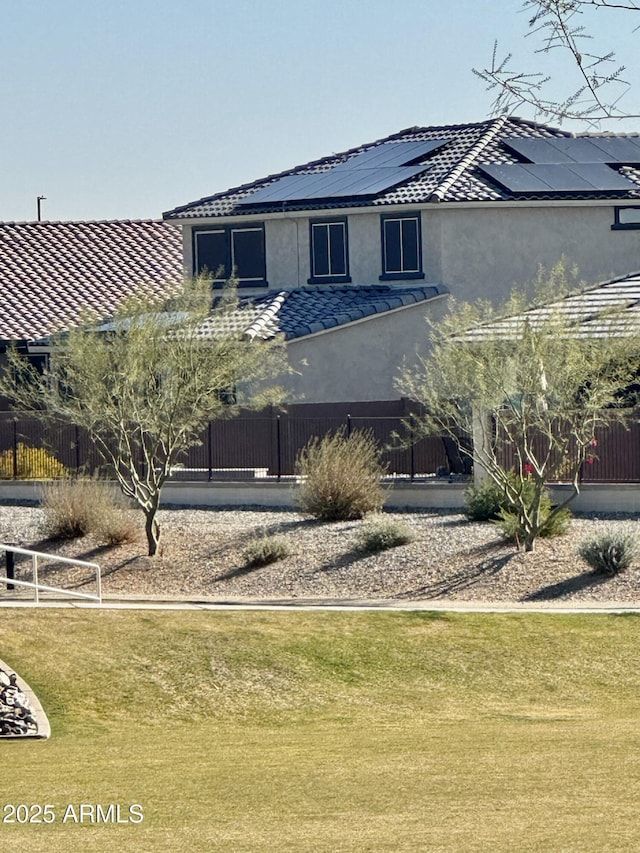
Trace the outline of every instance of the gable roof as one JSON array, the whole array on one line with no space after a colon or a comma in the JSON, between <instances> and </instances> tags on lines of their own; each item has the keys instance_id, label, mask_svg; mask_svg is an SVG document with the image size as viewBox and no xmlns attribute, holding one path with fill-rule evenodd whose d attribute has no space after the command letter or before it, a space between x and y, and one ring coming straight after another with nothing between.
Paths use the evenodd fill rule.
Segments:
<instances>
[{"instance_id":1,"label":"gable roof","mask_svg":"<svg viewBox=\"0 0 640 853\"><path fill-rule=\"evenodd\" d=\"M85 310L92 310L108 316L124 298L147 287L150 293L165 294L168 286L182 282L183 270L181 229L170 223L154 220L124 221L0 223L0 340L36 340L77 323Z\"/></svg>"},{"instance_id":2,"label":"gable roof","mask_svg":"<svg viewBox=\"0 0 640 853\"><path fill-rule=\"evenodd\" d=\"M216 317L202 325L202 334L206 337L217 333L224 323L224 331L244 333L247 337L270 338L280 333L288 341L336 328L343 325L405 307L426 302L448 292L443 286L399 288L382 285L366 287L309 286L258 297L245 297L240 299L240 310L227 316L223 319Z\"/></svg>"},{"instance_id":3,"label":"gable roof","mask_svg":"<svg viewBox=\"0 0 640 853\"><path fill-rule=\"evenodd\" d=\"M525 312L471 328L464 333L463 338L468 341L482 341L511 338L522 333L523 328L528 326L534 329L557 318L564 328L565 322L577 337L623 336L640 332L640 271L623 277L610 280L542 306L532 308Z\"/></svg>"},{"instance_id":4,"label":"gable roof","mask_svg":"<svg viewBox=\"0 0 640 853\"><path fill-rule=\"evenodd\" d=\"M546 165L509 146L509 141L528 140L627 140L629 152L640 151L640 139L637 135L585 134L578 137L566 131L518 118L504 116L472 124L411 128L350 150L301 165L287 171L212 195L164 213L164 219L177 220L236 215L254 216L271 212L336 209L361 206L378 207L408 203L488 201L495 202L533 197L546 200L564 198L621 198L640 202L640 158L633 153L625 155L636 162L617 158L611 153L603 155L595 164L601 167L583 181L564 182L558 190L553 181L523 185L513 176L522 177L521 166L533 166L526 175L529 182L541 172L540 165ZM435 147L426 146L418 170L415 159L399 165L404 169L413 166L401 175L398 169L398 181L389 186L384 180L365 195L361 187L350 197L342 184L339 197L319 198L320 186L327 185L327 180L316 178L331 171L333 177L341 177L339 170L364 165L362 156L376 149L388 152L399 143L426 143L430 141L441 143ZM275 194L264 192L269 187L273 189L277 186L307 187L305 199L288 198L268 201ZM594 146L585 146L583 157L594 158ZM602 169L610 179L609 184L600 184ZM550 147L545 151L538 147L542 157L549 157ZM560 155L556 149L554 153L554 167ZM506 176L496 168L507 166ZM482 165L495 168L484 171ZM256 203L250 202L255 193ZM310 183L308 176L316 176Z\"/></svg>"}]
</instances>

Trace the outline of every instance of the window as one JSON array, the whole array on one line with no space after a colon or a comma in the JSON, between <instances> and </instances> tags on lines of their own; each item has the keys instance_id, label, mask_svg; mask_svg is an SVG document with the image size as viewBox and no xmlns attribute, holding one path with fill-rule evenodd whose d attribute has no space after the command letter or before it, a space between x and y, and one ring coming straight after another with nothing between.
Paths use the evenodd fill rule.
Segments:
<instances>
[{"instance_id":1,"label":"window","mask_svg":"<svg viewBox=\"0 0 640 853\"><path fill-rule=\"evenodd\" d=\"M222 285L235 272L239 286L266 286L265 240L263 225L228 226L194 231L194 271L196 275L206 270L212 274L217 285Z\"/></svg>"},{"instance_id":2,"label":"window","mask_svg":"<svg viewBox=\"0 0 640 853\"><path fill-rule=\"evenodd\" d=\"M381 217L382 271L381 280L405 279L410 278L425 278L422 269L420 221L419 216L395 216L391 215Z\"/></svg>"},{"instance_id":3,"label":"window","mask_svg":"<svg viewBox=\"0 0 640 853\"><path fill-rule=\"evenodd\" d=\"M311 278L307 282L312 283L328 282L343 283L350 282L348 262L347 219L330 219L321 221L311 221L310 228Z\"/></svg>"},{"instance_id":4,"label":"window","mask_svg":"<svg viewBox=\"0 0 640 853\"><path fill-rule=\"evenodd\" d=\"M640 207L615 207L615 220L611 230L623 230L640 229Z\"/></svg>"}]
</instances>

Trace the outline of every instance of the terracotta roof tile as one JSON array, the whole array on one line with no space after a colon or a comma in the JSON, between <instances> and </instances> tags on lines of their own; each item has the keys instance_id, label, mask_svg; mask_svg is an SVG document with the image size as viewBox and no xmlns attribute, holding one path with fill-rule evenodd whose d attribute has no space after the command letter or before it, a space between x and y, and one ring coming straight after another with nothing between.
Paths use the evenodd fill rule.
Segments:
<instances>
[{"instance_id":1,"label":"terracotta roof tile","mask_svg":"<svg viewBox=\"0 0 640 853\"><path fill-rule=\"evenodd\" d=\"M160 294L183 279L181 229L170 223L153 220L123 221L0 223L0 339L36 340L78 322L82 313L89 308L108 315L122 299L141 288Z\"/></svg>"}]
</instances>

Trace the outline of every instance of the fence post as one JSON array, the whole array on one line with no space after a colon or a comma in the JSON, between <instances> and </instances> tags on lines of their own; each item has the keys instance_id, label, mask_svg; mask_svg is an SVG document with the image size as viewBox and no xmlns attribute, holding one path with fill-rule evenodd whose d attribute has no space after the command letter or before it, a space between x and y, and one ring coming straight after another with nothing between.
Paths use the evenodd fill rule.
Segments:
<instances>
[{"instance_id":1,"label":"fence post","mask_svg":"<svg viewBox=\"0 0 640 853\"><path fill-rule=\"evenodd\" d=\"M213 477L213 425L211 421L209 421L208 426L208 445L207 449L208 467L208 480L211 481Z\"/></svg>"},{"instance_id":2,"label":"fence post","mask_svg":"<svg viewBox=\"0 0 640 853\"><path fill-rule=\"evenodd\" d=\"M352 428L351 419L351 415L349 414L348 413L346 417L347 421L347 437L348 439L351 435Z\"/></svg>"},{"instance_id":3,"label":"fence post","mask_svg":"<svg viewBox=\"0 0 640 853\"><path fill-rule=\"evenodd\" d=\"M77 477L79 472L80 466L80 435L79 428L77 424L75 424L75 439L76 473Z\"/></svg>"},{"instance_id":4,"label":"fence post","mask_svg":"<svg viewBox=\"0 0 640 853\"><path fill-rule=\"evenodd\" d=\"M13 423L13 479L16 480L18 479L18 451L17 428L17 419L14 418Z\"/></svg>"},{"instance_id":5,"label":"fence post","mask_svg":"<svg viewBox=\"0 0 640 853\"><path fill-rule=\"evenodd\" d=\"M413 483L415 476L415 434L413 426L413 415L410 416L411 421L410 436L410 478Z\"/></svg>"},{"instance_id":6,"label":"fence post","mask_svg":"<svg viewBox=\"0 0 640 853\"><path fill-rule=\"evenodd\" d=\"M281 417L279 413L276 417L276 431L277 453L277 481L280 482L281 480L282 462L281 439Z\"/></svg>"}]
</instances>

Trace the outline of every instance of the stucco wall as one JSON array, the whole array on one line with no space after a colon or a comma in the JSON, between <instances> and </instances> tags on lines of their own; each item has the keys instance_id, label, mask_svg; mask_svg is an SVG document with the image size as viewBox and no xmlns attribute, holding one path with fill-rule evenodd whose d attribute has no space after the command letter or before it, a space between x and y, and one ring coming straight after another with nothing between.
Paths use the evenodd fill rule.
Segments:
<instances>
[{"instance_id":1,"label":"stucco wall","mask_svg":"<svg viewBox=\"0 0 640 853\"><path fill-rule=\"evenodd\" d=\"M404 358L410 364L415 363L417 352L425 353L428 346L427 314L436 321L446 309L446 298L438 298L432 301L404 308L313 336L289 342L287 347L290 363L300 374L286 378L286 383L298 402L323 402L392 400L401 396L394 384Z\"/></svg>"},{"instance_id":2,"label":"stucco wall","mask_svg":"<svg viewBox=\"0 0 640 853\"><path fill-rule=\"evenodd\" d=\"M449 208L438 211L442 281L448 286L452 294L468 301L481 297L499 301L507 297L515 286L521 287L532 281L540 264L550 268L563 256L577 266L580 279L588 283L595 283L640 269L640 230L612 231L614 205L601 207L564 207L456 209Z\"/></svg>"},{"instance_id":3,"label":"stucco wall","mask_svg":"<svg viewBox=\"0 0 640 853\"><path fill-rule=\"evenodd\" d=\"M453 205L430 206L421 212L423 265L426 284L444 284L461 299L487 297L500 302L516 286L522 286L532 281L540 264L550 267L563 256L578 266L581 279L592 283L640 269L640 230L610 230L614 219L614 205L599 206L577 205L512 206L496 204L490 207L465 207ZM270 287L279 290L305 286L310 275L309 218L287 214L265 218L267 274ZM353 286L378 284L381 271L381 241L379 212L355 212L348 213L349 268ZM185 263L188 269L191 263L191 227L185 226ZM228 218L227 223L247 220ZM336 215L340 211L330 211L327 215Z\"/></svg>"}]
</instances>

